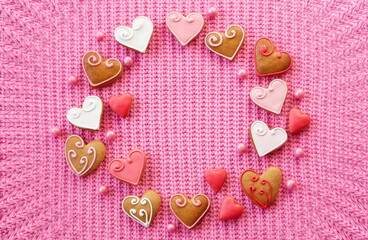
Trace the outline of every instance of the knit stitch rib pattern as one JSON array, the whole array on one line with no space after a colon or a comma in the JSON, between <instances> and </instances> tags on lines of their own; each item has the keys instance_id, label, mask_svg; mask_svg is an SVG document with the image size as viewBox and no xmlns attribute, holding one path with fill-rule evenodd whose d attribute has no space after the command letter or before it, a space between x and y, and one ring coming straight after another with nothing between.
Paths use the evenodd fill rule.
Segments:
<instances>
[{"instance_id":1,"label":"knit stitch rib pattern","mask_svg":"<svg viewBox=\"0 0 368 240\"><path fill-rule=\"evenodd\" d=\"M166 1L154 0L116 1L0 0L0 7L0 122L0 239L368 239L367 172L367 63L367 0L290 1L286 0L238 1L186 0ZM262 120L271 127L287 128L289 111L293 106L311 115L312 123L307 130L289 136L288 142L279 150L264 157L258 157L249 139L249 127L254 120ZM261 172L271 166L277 166L283 171L283 182L276 204L265 210L254 205L242 192L239 182L240 172L249 168ZM101 165L89 176L80 178L73 174L66 164L64 153L64 143L69 134L78 134L87 142L100 138L107 145L107 156ZM123 59L127 56L133 57L134 65L126 68L122 78L112 85L97 89L90 88L81 66L81 58L88 50L97 50L103 57ZM211 21L207 19L203 32L188 45L183 48L165 26L165 16L173 10L186 15L193 11L205 14L212 5L218 8L219 16ZM292 69L282 75L271 77L259 77L255 75L254 44L259 37L268 37L274 41L278 49L289 52L293 59ZM211 199L211 209L195 228L188 230L171 213L168 202L171 194L184 193L190 197L203 192ZM156 191L163 197L161 209L149 228L145 228L125 215L121 208L121 200L128 195L141 196L148 188ZM139 16L148 16L154 24L154 32L146 54L140 54L119 45L113 37L114 28L122 25L131 26L132 20ZM139 186L131 186L118 181L109 174L108 163L115 158L125 158L128 151L136 147L143 149L148 155L147 167ZM246 41L234 61L230 62L207 49L204 43L205 34L212 31L223 31L232 24L242 25L246 34ZM105 108L100 131L81 130L71 125L66 119L66 111L73 107L80 107L85 97L96 94L103 100ZM253 104L249 97L249 91L256 86L267 87L270 81L279 77L287 82L289 89L286 101L280 115L269 113ZM219 221L218 216L223 197L231 195L246 208L244 214L237 220ZM126 92L134 95L134 103L128 118L122 119L110 109L107 102L110 97ZM225 168L229 175L221 191L216 195L204 180L203 172L211 168ZM239 155L235 146L244 141L249 147L249 153ZM292 153L298 147L304 148L307 156L297 160ZM285 184L288 179L294 179L298 185L295 191L286 190ZM293 92L297 89L303 89L307 95L301 100L294 99ZM107 141L104 134L109 130L115 131L118 137L115 141ZM63 130L62 137L53 137L50 130L55 125ZM108 186L111 192L106 196L98 195L98 188L102 185ZM237 79L237 72L244 68L250 76L245 80ZM80 83L75 86L67 85L69 76L76 76ZM97 41L96 34L99 30L106 34L104 41ZM170 233L165 228L172 223L177 226L176 232Z\"/></svg>"}]
</instances>

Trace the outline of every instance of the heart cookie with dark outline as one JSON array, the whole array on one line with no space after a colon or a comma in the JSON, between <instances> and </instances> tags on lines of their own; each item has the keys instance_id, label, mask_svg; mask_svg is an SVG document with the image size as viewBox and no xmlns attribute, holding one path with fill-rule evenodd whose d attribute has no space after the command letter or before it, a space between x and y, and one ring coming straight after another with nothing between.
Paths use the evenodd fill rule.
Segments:
<instances>
[{"instance_id":1,"label":"heart cookie with dark outline","mask_svg":"<svg viewBox=\"0 0 368 240\"><path fill-rule=\"evenodd\" d=\"M289 54L285 52L277 52L275 46L272 41L267 38L260 38L257 42L255 46L255 52L256 74L259 76L266 76L284 73L284 72L288 71L291 67L292 60Z\"/></svg>"}]
</instances>

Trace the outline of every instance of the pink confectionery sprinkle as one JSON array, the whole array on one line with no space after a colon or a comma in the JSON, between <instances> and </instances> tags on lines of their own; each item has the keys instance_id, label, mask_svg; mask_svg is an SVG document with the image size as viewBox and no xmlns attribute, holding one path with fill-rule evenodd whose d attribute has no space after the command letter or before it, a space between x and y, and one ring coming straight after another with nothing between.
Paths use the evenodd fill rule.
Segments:
<instances>
[{"instance_id":1,"label":"pink confectionery sprinkle","mask_svg":"<svg viewBox=\"0 0 368 240\"><path fill-rule=\"evenodd\" d=\"M108 187L104 186L100 186L99 190L99 194L101 195L105 195L108 194L109 190Z\"/></svg>"},{"instance_id":2,"label":"pink confectionery sprinkle","mask_svg":"<svg viewBox=\"0 0 368 240\"><path fill-rule=\"evenodd\" d=\"M116 137L116 133L114 131L110 130L106 132L106 136L107 140L112 141L110 140L115 140Z\"/></svg>"},{"instance_id":3,"label":"pink confectionery sprinkle","mask_svg":"<svg viewBox=\"0 0 368 240\"><path fill-rule=\"evenodd\" d=\"M305 154L303 149L301 148L297 148L295 151L295 155L297 158L301 158L304 157L304 153Z\"/></svg>"},{"instance_id":4,"label":"pink confectionery sprinkle","mask_svg":"<svg viewBox=\"0 0 368 240\"><path fill-rule=\"evenodd\" d=\"M51 131L54 137L55 136L56 138L56 136L60 136L61 134L61 129L58 127L53 127L51 130Z\"/></svg>"},{"instance_id":5,"label":"pink confectionery sprinkle","mask_svg":"<svg viewBox=\"0 0 368 240\"><path fill-rule=\"evenodd\" d=\"M302 99L304 96L304 91L301 89L297 89L295 92L295 97L298 99Z\"/></svg>"},{"instance_id":6,"label":"pink confectionery sprinkle","mask_svg":"<svg viewBox=\"0 0 368 240\"><path fill-rule=\"evenodd\" d=\"M176 228L175 225L171 224L168 224L167 229L169 232L174 232Z\"/></svg>"},{"instance_id":7,"label":"pink confectionery sprinkle","mask_svg":"<svg viewBox=\"0 0 368 240\"><path fill-rule=\"evenodd\" d=\"M102 41L104 38L104 34L103 33L99 31L99 33L98 31L96 37L98 41Z\"/></svg>"},{"instance_id":8,"label":"pink confectionery sprinkle","mask_svg":"<svg viewBox=\"0 0 368 240\"><path fill-rule=\"evenodd\" d=\"M245 79L246 79L248 75L246 71L244 69L240 69L242 70L239 70L238 75L239 78L244 80Z\"/></svg>"},{"instance_id":9,"label":"pink confectionery sprinkle","mask_svg":"<svg viewBox=\"0 0 368 240\"><path fill-rule=\"evenodd\" d=\"M127 66L132 66L133 64L133 59L130 57L125 57L124 60L124 65Z\"/></svg>"},{"instance_id":10,"label":"pink confectionery sprinkle","mask_svg":"<svg viewBox=\"0 0 368 240\"><path fill-rule=\"evenodd\" d=\"M292 190L296 188L296 182L295 181L291 179L292 180L288 180L286 186L288 189Z\"/></svg>"},{"instance_id":11,"label":"pink confectionery sprinkle","mask_svg":"<svg viewBox=\"0 0 368 240\"><path fill-rule=\"evenodd\" d=\"M209 19L212 19L218 16L218 11L216 7L211 7L208 11L207 15Z\"/></svg>"},{"instance_id":12,"label":"pink confectionery sprinkle","mask_svg":"<svg viewBox=\"0 0 368 240\"><path fill-rule=\"evenodd\" d=\"M78 81L76 77L75 76L71 76L68 81L70 83L68 84L75 85L76 85Z\"/></svg>"},{"instance_id":13,"label":"pink confectionery sprinkle","mask_svg":"<svg viewBox=\"0 0 368 240\"><path fill-rule=\"evenodd\" d=\"M238 144L237 148L239 152L239 153L243 153L247 152L248 149L246 145L242 143Z\"/></svg>"}]
</instances>

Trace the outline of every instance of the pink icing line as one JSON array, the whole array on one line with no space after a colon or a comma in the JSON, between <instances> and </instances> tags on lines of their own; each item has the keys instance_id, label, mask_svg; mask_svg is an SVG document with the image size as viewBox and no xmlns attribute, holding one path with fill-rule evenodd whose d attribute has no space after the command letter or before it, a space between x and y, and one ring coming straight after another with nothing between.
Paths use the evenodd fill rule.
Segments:
<instances>
[{"instance_id":1,"label":"pink icing line","mask_svg":"<svg viewBox=\"0 0 368 240\"><path fill-rule=\"evenodd\" d=\"M111 58L105 61L108 62L112 60L116 60L119 64L119 71L113 76L108 79L101 82L97 84L92 83L92 82L87 73L84 66L84 60L85 56L89 53L94 53L98 55L101 59L101 55L98 52L94 51L90 51L86 53L85 53L83 57L82 58L82 64L84 72L88 79L90 84L91 85L95 87L95 86L99 86L113 79L120 74L122 70L122 66L121 62L117 59L115 58ZM93 66L97 66L101 61L96 65L93 65L88 62L90 61L87 61L89 64ZM108 67L107 64L106 66Z\"/></svg>"},{"instance_id":2,"label":"pink icing line","mask_svg":"<svg viewBox=\"0 0 368 240\"><path fill-rule=\"evenodd\" d=\"M175 196L179 196L184 198L182 199L186 199L184 195L182 194L174 194L170 199L170 208L172 212L182 224L186 226L189 229L193 228L203 217L207 212L210 206L210 201L208 197L206 195L202 194L198 194L196 195L192 198L192 202L194 205L193 200L193 199L197 197L198 196L202 196L206 198L208 202L208 205L206 209L202 214L197 220L197 221L190 226L187 225L177 216L172 207L172 200ZM177 204L177 201L174 202Z\"/></svg>"}]
</instances>

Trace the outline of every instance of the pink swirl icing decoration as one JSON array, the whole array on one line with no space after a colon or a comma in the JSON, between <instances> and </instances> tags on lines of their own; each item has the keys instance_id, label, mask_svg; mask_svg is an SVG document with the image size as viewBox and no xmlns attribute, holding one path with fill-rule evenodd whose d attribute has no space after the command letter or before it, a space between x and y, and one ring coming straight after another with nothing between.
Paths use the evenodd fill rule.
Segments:
<instances>
[{"instance_id":1,"label":"pink swirl icing decoration","mask_svg":"<svg viewBox=\"0 0 368 240\"><path fill-rule=\"evenodd\" d=\"M110 163L112 167L113 170L117 172L122 171L125 167L125 166L124 162L119 159L116 159L114 160Z\"/></svg>"},{"instance_id":2,"label":"pink swirl icing decoration","mask_svg":"<svg viewBox=\"0 0 368 240\"><path fill-rule=\"evenodd\" d=\"M87 63L92 66L96 66L100 64L102 60L101 55L96 52L90 52L94 55L91 55L89 58L88 56Z\"/></svg>"},{"instance_id":3,"label":"pink swirl icing decoration","mask_svg":"<svg viewBox=\"0 0 368 240\"><path fill-rule=\"evenodd\" d=\"M112 68L114 64L111 62L111 59L108 59L105 63L106 67L108 68Z\"/></svg>"},{"instance_id":4,"label":"pink swirl icing decoration","mask_svg":"<svg viewBox=\"0 0 368 240\"><path fill-rule=\"evenodd\" d=\"M200 200L196 200L194 199L200 195L201 194L198 194L194 196L191 200L193 205L197 207L201 206L202 202Z\"/></svg>"},{"instance_id":5,"label":"pink swirl icing decoration","mask_svg":"<svg viewBox=\"0 0 368 240\"><path fill-rule=\"evenodd\" d=\"M182 198L181 200L180 198L176 199L176 200L175 202L178 207L182 207L186 206L187 202L186 197L184 195L180 194L177 194L173 196L178 196Z\"/></svg>"},{"instance_id":6,"label":"pink swirl icing decoration","mask_svg":"<svg viewBox=\"0 0 368 240\"><path fill-rule=\"evenodd\" d=\"M267 47L265 45L261 45L260 48L260 52L261 54L267 56L265 54L267 50Z\"/></svg>"}]
</instances>

